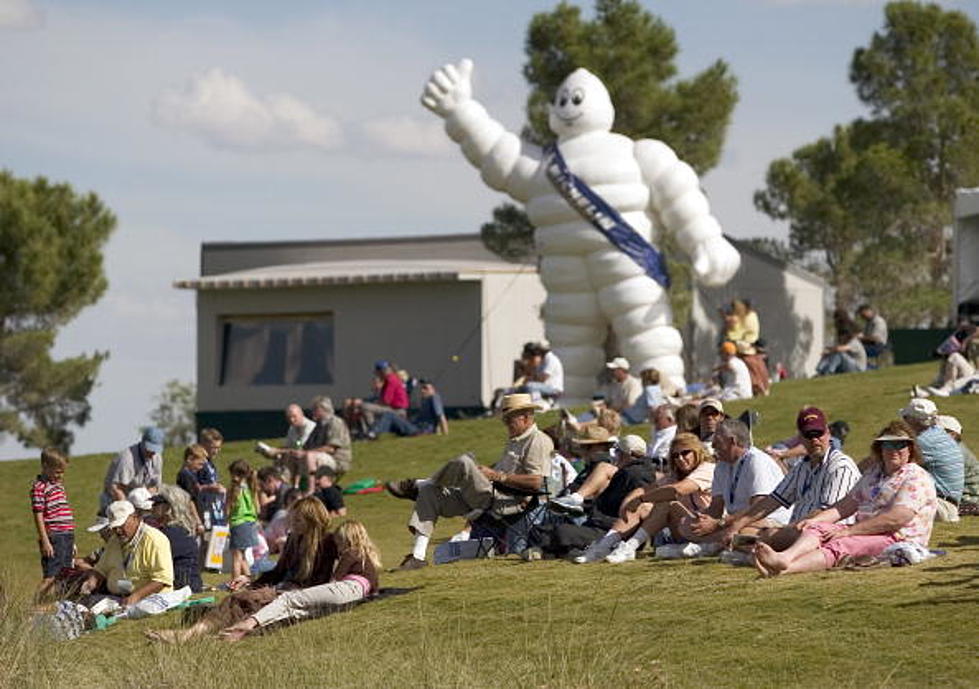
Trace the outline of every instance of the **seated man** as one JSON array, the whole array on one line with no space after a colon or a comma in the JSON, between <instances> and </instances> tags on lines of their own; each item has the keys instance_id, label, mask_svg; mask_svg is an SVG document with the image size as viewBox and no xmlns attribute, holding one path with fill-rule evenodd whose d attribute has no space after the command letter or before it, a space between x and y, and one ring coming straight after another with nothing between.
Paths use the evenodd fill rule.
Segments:
<instances>
[{"instance_id":1,"label":"seated man","mask_svg":"<svg viewBox=\"0 0 979 689\"><path fill-rule=\"evenodd\" d=\"M593 499L605 488L618 469L612 456L611 451L616 442L607 429L594 423L581 427L574 442L577 457L584 462L584 468L567 487L566 494L551 501L548 506L554 511L578 515L585 513L584 503L586 499Z\"/></svg>"},{"instance_id":2,"label":"seated man","mask_svg":"<svg viewBox=\"0 0 979 689\"><path fill-rule=\"evenodd\" d=\"M289 451L289 457L298 464L300 471L292 478L293 486L298 487L302 473L308 477L307 492L312 492L316 469L321 466L330 466L340 476L350 469L352 458L352 450L349 430L344 420L334 413L332 402L329 397L321 396L312 400L312 412L316 425L304 444L302 449Z\"/></svg>"},{"instance_id":3,"label":"seated man","mask_svg":"<svg viewBox=\"0 0 979 689\"><path fill-rule=\"evenodd\" d=\"M652 411L652 421L651 436L647 454L657 465L661 469L666 466L671 444L677 433L676 406L669 404L661 404Z\"/></svg>"},{"instance_id":4,"label":"seated man","mask_svg":"<svg viewBox=\"0 0 979 689\"><path fill-rule=\"evenodd\" d=\"M525 347L522 359L525 359L528 372L522 385L517 388L518 392L529 393L535 401L545 398L553 400L563 394L564 380L563 366L559 358L550 349L546 343L528 343Z\"/></svg>"},{"instance_id":5,"label":"seated man","mask_svg":"<svg viewBox=\"0 0 979 689\"><path fill-rule=\"evenodd\" d=\"M965 471L964 460L960 447L939 425L936 405L930 400L917 398L912 400L900 411L900 415L916 434L916 443L921 455L921 464L933 478L938 501L935 521L955 522L959 521L959 503L962 497Z\"/></svg>"},{"instance_id":6,"label":"seated man","mask_svg":"<svg viewBox=\"0 0 979 689\"><path fill-rule=\"evenodd\" d=\"M370 428L375 422L377 417L386 412L394 413L400 416L406 416L409 403L409 398L404 382L389 361L381 360L375 363L375 374L378 384L375 398L361 402L360 409L367 427Z\"/></svg>"},{"instance_id":7,"label":"seated man","mask_svg":"<svg viewBox=\"0 0 979 689\"><path fill-rule=\"evenodd\" d=\"M132 605L153 594L171 592L174 579L173 564L169 541L163 533L139 519L132 504L127 501L116 501L109 504L106 510L108 526L113 532L102 555L82 584L81 593L86 594L101 592L123 597L123 605Z\"/></svg>"},{"instance_id":8,"label":"seated man","mask_svg":"<svg viewBox=\"0 0 979 689\"><path fill-rule=\"evenodd\" d=\"M957 394L966 394L974 382L979 383L979 377L974 366L959 351L940 354L942 360L937 377L929 386L914 385L911 390L914 397L927 397L931 396L946 397Z\"/></svg>"},{"instance_id":9,"label":"seated man","mask_svg":"<svg viewBox=\"0 0 979 689\"><path fill-rule=\"evenodd\" d=\"M962 499L959 504L959 515L979 515L979 461L971 450L962 440L963 427L956 417L940 414L937 418L939 426L956 442L963 456L964 464L964 478Z\"/></svg>"},{"instance_id":10,"label":"seated man","mask_svg":"<svg viewBox=\"0 0 979 689\"><path fill-rule=\"evenodd\" d=\"M373 425L368 433L368 438L373 439L386 432L391 432L401 436L413 436L425 434L448 434L448 425L441 398L432 382L424 379L419 381L421 400L419 410L411 420L393 412L384 412Z\"/></svg>"},{"instance_id":11,"label":"seated man","mask_svg":"<svg viewBox=\"0 0 979 689\"><path fill-rule=\"evenodd\" d=\"M888 343L888 327L885 319L869 304L863 304L857 309L857 314L865 323L863 331L858 336L863 347L868 357L876 359L885 351Z\"/></svg>"},{"instance_id":12,"label":"seated man","mask_svg":"<svg viewBox=\"0 0 979 689\"><path fill-rule=\"evenodd\" d=\"M858 336L858 332L855 325L851 325L842 329L839 333L836 346L827 347L817 365L816 372L818 376L867 371L867 354Z\"/></svg>"},{"instance_id":13,"label":"seated man","mask_svg":"<svg viewBox=\"0 0 979 689\"><path fill-rule=\"evenodd\" d=\"M529 394L512 394L504 397L501 404L501 413L509 438L501 459L492 467L477 465L472 454L463 454L449 461L427 480L408 479L386 485L393 496L415 501L408 525L409 530L414 536L413 550L403 560L399 569L410 570L427 566L427 548L436 521L440 517L468 515L471 519L486 511L501 515L517 513L523 509L526 499L496 492L494 484L526 491L540 490L544 485L544 477L550 473L553 444L550 438L538 428L535 422L536 405Z\"/></svg>"},{"instance_id":14,"label":"seated man","mask_svg":"<svg viewBox=\"0 0 979 689\"><path fill-rule=\"evenodd\" d=\"M643 393L643 387L641 381L630 373L630 362L623 357L616 357L605 365L613 379L606 385L604 397L608 407L620 413L624 410L632 407Z\"/></svg>"},{"instance_id":15,"label":"seated man","mask_svg":"<svg viewBox=\"0 0 979 689\"><path fill-rule=\"evenodd\" d=\"M288 460L290 451L301 449L310 435L316 427L316 422L306 417L304 412L298 404L292 403L285 410L285 416L288 426L286 435L282 446L278 448L273 448L264 443L258 443L255 448L258 453L268 458L276 461L276 465L285 481L290 481L297 472L296 468Z\"/></svg>"},{"instance_id":16,"label":"seated man","mask_svg":"<svg viewBox=\"0 0 979 689\"><path fill-rule=\"evenodd\" d=\"M698 413L698 437L705 445L710 453L713 453L712 441L717 428L722 421L727 418L723 406L722 402L714 398L705 398L700 403Z\"/></svg>"},{"instance_id":17,"label":"seated man","mask_svg":"<svg viewBox=\"0 0 979 689\"><path fill-rule=\"evenodd\" d=\"M730 515L720 535L721 543L730 545L735 536L750 524L761 521L780 508L793 508L790 520L793 525L817 512L827 509L845 497L859 480L861 475L854 461L840 450L833 447L830 430L824 413L816 407L805 407L798 413L796 424L807 455L796 464L769 495L752 503L747 509ZM787 526L780 529L762 529L757 536L779 551L789 547L800 533L794 526Z\"/></svg>"},{"instance_id":18,"label":"seated man","mask_svg":"<svg viewBox=\"0 0 979 689\"><path fill-rule=\"evenodd\" d=\"M291 486L285 482L278 468L271 466L266 466L258 470L257 477L259 483L260 493L258 497L260 509L260 521L266 524L271 521L278 511L284 507L286 494L291 490Z\"/></svg>"},{"instance_id":19,"label":"seated man","mask_svg":"<svg viewBox=\"0 0 979 689\"><path fill-rule=\"evenodd\" d=\"M718 425L712 441L716 463L713 475L711 501L706 510L695 517L683 520L679 526L684 540L709 546L701 550L702 554L720 549L723 539L729 537L727 515L738 515L773 492L784 478L776 461L751 444L749 428L737 419L726 419ZM739 532L755 536L762 528L780 528L789 521L789 509L779 506L766 519L743 524Z\"/></svg>"},{"instance_id":20,"label":"seated man","mask_svg":"<svg viewBox=\"0 0 979 689\"><path fill-rule=\"evenodd\" d=\"M753 395L751 376L748 367L742 359L737 356L737 349L733 342L723 342L719 349L720 362L715 370L718 387L718 395L722 400L751 399Z\"/></svg>"},{"instance_id":21,"label":"seated man","mask_svg":"<svg viewBox=\"0 0 979 689\"><path fill-rule=\"evenodd\" d=\"M146 487L154 494L162 482L164 435L160 428L150 427L145 430L139 442L124 449L116 455L108 467L106 472L103 491L100 497L100 514L106 514L105 510L112 501L125 501L128 493L138 487Z\"/></svg>"}]
</instances>

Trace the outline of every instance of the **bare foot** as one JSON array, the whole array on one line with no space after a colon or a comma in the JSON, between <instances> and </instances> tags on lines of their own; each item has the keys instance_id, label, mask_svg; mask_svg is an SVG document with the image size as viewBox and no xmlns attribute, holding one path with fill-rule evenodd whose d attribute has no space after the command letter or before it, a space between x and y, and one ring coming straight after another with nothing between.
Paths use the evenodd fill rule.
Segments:
<instances>
[{"instance_id":1,"label":"bare foot","mask_svg":"<svg viewBox=\"0 0 979 689\"><path fill-rule=\"evenodd\" d=\"M250 633L249 629L230 627L219 632L218 637L221 641L232 643L237 642L241 640Z\"/></svg>"},{"instance_id":2,"label":"bare foot","mask_svg":"<svg viewBox=\"0 0 979 689\"><path fill-rule=\"evenodd\" d=\"M148 630L143 633L149 640L167 643L176 643L184 641L189 637L186 630L164 629L162 630Z\"/></svg>"},{"instance_id":3,"label":"bare foot","mask_svg":"<svg viewBox=\"0 0 979 689\"><path fill-rule=\"evenodd\" d=\"M773 576L772 572L765 567L761 562L758 557L756 553L753 553L753 557L752 561L754 566L759 573L761 577L766 578Z\"/></svg>"},{"instance_id":4,"label":"bare foot","mask_svg":"<svg viewBox=\"0 0 979 689\"><path fill-rule=\"evenodd\" d=\"M755 561L760 571L768 573L763 576L775 576L781 573L785 569L787 565L781 561L780 557L770 546L763 542L759 542L754 549Z\"/></svg>"}]
</instances>

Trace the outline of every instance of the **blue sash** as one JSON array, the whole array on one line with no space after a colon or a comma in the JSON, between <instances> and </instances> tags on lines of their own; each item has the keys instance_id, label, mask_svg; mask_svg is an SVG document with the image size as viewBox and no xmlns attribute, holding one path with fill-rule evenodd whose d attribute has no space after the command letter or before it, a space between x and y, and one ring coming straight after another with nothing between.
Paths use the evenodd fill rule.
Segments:
<instances>
[{"instance_id":1,"label":"blue sash","mask_svg":"<svg viewBox=\"0 0 979 689\"><path fill-rule=\"evenodd\" d=\"M651 278L667 290L671 284L664 256L629 225L620 214L584 182L570 171L555 142L545 149L547 160L545 171L548 178L560 195L586 220L591 224L617 248L632 259Z\"/></svg>"}]
</instances>

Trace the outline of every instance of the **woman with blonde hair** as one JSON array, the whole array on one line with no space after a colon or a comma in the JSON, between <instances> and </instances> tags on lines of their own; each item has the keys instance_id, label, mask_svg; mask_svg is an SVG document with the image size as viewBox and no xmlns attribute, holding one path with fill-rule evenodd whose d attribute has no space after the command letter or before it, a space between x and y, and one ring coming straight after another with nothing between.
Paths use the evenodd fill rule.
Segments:
<instances>
[{"instance_id":1,"label":"woman with blonde hair","mask_svg":"<svg viewBox=\"0 0 979 689\"><path fill-rule=\"evenodd\" d=\"M756 567L763 576L830 569L856 559L877 557L889 546L900 541L909 541L927 549L937 505L937 497L933 479L921 465L921 455L916 443L914 431L903 421L892 421L880 431L871 446L870 468L850 492L836 504L794 524L801 534L793 544L783 551L777 552L769 545L759 542L754 549ZM856 521L850 525L838 523L854 514Z\"/></svg>"},{"instance_id":2,"label":"woman with blonde hair","mask_svg":"<svg viewBox=\"0 0 979 689\"><path fill-rule=\"evenodd\" d=\"M593 544L575 561L582 563L597 561L604 558L609 562L618 563L634 559L636 551L650 538L669 526L674 540L682 542L678 527L683 519L692 519L710 504L714 465L702 442L692 433L678 433L670 446L667 475L654 484L633 491L623 502L619 518L607 534Z\"/></svg>"},{"instance_id":3,"label":"woman with blonde hair","mask_svg":"<svg viewBox=\"0 0 979 689\"><path fill-rule=\"evenodd\" d=\"M364 525L360 521L350 520L341 524L335 535L339 558L332 582L325 584L284 593L268 605L238 623L223 630L220 636L226 641L237 641L256 629L286 621L300 621L328 611L352 604L376 593L378 586L378 571L381 567L381 560L377 549L371 540Z\"/></svg>"},{"instance_id":4,"label":"woman with blonde hair","mask_svg":"<svg viewBox=\"0 0 979 689\"><path fill-rule=\"evenodd\" d=\"M169 629L146 632L146 636L152 640L171 642L184 641L228 627L253 614L273 601L284 591L324 584L331 580L337 557L337 548L331 528L332 524L326 509L317 497L307 496L297 501L290 511L290 533L276 566L253 581L247 576L235 576L227 585L233 592L195 624L187 629Z\"/></svg>"}]
</instances>

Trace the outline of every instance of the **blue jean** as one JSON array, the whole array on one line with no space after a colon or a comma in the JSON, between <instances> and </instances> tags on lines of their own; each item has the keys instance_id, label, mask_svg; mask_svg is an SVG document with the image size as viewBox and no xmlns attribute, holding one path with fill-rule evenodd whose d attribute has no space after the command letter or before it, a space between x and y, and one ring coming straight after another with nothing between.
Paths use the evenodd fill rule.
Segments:
<instances>
[{"instance_id":1,"label":"blue jean","mask_svg":"<svg viewBox=\"0 0 979 689\"><path fill-rule=\"evenodd\" d=\"M385 412L378 418L370 429L373 434L378 435L389 432L395 433L400 436L410 436L419 435L422 431L420 428L405 418L392 412Z\"/></svg>"},{"instance_id":2,"label":"blue jean","mask_svg":"<svg viewBox=\"0 0 979 689\"><path fill-rule=\"evenodd\" d=\"M560 395L562 391L557 389L545 382L534 381L530 381L518 388L518 392L522 392L531 394L533 399L537 400L543 397L548 397L552 398Z\"/></svg>"},{"instance_id":3,"label":"blue jean","mask_svg":"<svg viewBox=\"0 0 979 689\"><path fill-rule=\"evenodd\" d=\"M830 375L834 374L858 372L860 370L855 360L850 356L843 352L833 352L822 358L817 367L816 372L820 375Z\"/></svg>"}]
</instances>

